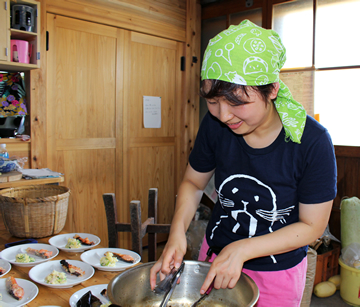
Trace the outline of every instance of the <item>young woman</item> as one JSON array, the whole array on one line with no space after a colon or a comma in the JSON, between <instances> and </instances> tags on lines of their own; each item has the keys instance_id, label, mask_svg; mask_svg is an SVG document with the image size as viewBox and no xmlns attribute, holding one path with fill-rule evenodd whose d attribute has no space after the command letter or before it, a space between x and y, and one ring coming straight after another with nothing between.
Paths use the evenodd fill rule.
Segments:
<instances>
[{"instance_id":1,"label":"young woman","mask_svg":"<svg viewBox=\"0 0 360 307\"><path fill-rule=\"evenodd\" d=\"M259 287L260 297L257 306L299 306L305 286L307 245L322 235L328 223L333 200L336 195L336 164L332 142L327 130L306 114L304 108L292 98L290 91L279 78L279 72L285 61L285 48L276 32L259 27L246 20L236 26L231 26L210 40L205 52L201 75L202 79L201 96L206 99L209 111L202 121L183 181L180 186L169 238L161 257L152 268L150 278L151 288L155 287L157 273L168 274L171 268L179 266L186 252L186 231L195 213L203 192L211 177L215 172L215 184L218 195L200 252L199 260L205 260L210 246L212 264L200 292L204 293L215 278L214 288L234 288L242 272L249 275Z\"/></svg>"}]
</instances>

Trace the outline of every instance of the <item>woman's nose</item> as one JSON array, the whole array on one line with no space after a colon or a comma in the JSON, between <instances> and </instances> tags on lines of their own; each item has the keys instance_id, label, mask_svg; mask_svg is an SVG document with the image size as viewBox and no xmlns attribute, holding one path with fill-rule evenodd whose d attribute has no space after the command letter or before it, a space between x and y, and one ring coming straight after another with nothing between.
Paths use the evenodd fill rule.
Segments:
<instances>
[{"instance_id":1,"label":"woman's nose","mask_svg":"<svg viewBox=\"0 0 360 307\"><path fill-rule=\"evenodd\" d=\"M220 121L224 122L224 123L230 120L233 116L232 111L231 113L231 108L229 104L225 102L220 102L219 105L219 117Z\"/></svg>"}]
</instances>

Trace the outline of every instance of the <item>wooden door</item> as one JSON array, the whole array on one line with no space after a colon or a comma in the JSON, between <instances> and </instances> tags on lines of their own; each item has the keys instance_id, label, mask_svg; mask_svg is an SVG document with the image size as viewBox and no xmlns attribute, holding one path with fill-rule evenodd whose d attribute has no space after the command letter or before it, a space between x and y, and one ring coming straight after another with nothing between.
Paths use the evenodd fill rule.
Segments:
<instances>
[{"instance_id":1,"label":"wooden door","mask_svg":"<svg viewBox=\"0 0 360 307\"><path fill-rule=\"evenodd\" d=\"M0 38L1 36L0 43L0 61L6 61L11 58L7 55L11 52L9 46L10 48L10 37L9 28L10 22L9 18L10 12L9 14L10 8L10 1L6 0L0 0ZM8 48L7 50L6 52L6 48Z\"/></svg>"},{"instance_id":2,"label":"wooden door","mask_svg":"<svg viewBox=\"0 0 360 307\"><path fill-rule=\"evenodd\" d=\"M122 93L123 38L124 32L116 28L51 14L47 14L47 30L49 34L49 49L47 53L47 149L48 167L52 170L65 173L65 180L64 185L70 188L71 192L65 230L72 232L85 232L98 235L105 244L107 243L107 229L105 212L102 197L103 193L117 192L116 187L121 185L122 176L116 176L122 172L122 121L122 113L120 97Z\"/></svg>"},{"instance_id":3,"label":"wooden door","mask_svg":"<svg viewBox=\"0 0 360 307\"><path fill-rule=\"evenodd\" d=\"M123 190L128 192L123 200L126 204L133 199L141 200L143 221L147 218L147 195L149 188L158 188L158 223L170 223L173 215L175 202L176 192L179 182L180 169L187 167L179 163L180 152L181 118L181 106L183 99L181 92L181 87L183 74L180 63L183 52L184 44L174 41L134 32L129 32L126 37L127 44L125 57L124 100L124 117L123 121L124 133L124 173ZM143 115L143 96L161 97L161 128L144 128ZM128 207L125 207L122 216L129 216Z\"/></svg>"},{"instance_id":4,"label":"wooden door","mask_svg":"<svg viewBox=\"0 0 360 307\"><path fill-rule=\"evenodd\" d=\"M47 54L47 145L48 168L65 173L65 183L71 190L68 218L64 229L73 232L87 232L99 235L102 241L107 244L106 218L102 198L102 193L116 193L118 220L124 223L130 222L129 204L131 200L141 200L143 221L147 218L147 200L149 188L158 188L158 223L170 223L173 215L176 190L179 183L180 165L180 123L182 95L180 91L183 75L180 69L180 61L184 44L179 42L56 15L48 14L47 25L50 39ZM152 96L161 97L161 128L143 128L143 96ZM120 234L120 247L131 248L130 233Z\"/></svg>"}]
</instances>

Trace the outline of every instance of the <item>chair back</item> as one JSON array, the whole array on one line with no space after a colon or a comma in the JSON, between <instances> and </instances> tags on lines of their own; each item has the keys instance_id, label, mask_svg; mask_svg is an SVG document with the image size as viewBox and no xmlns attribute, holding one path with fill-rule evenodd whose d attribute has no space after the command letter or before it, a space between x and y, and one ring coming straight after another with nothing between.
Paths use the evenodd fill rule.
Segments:
<instances>
[{"instance_id":1,"label":"chair back","mask_svg":"<svg viewBox=\"0 0 360 307\"><path fill-rule=\"evenodd\" d=\"M131 232L132 244L132 250L137 253L142 257L142 253L143 249L142 240L146 233L148 234L148 260L149 262L157 260L156 249L157 251L157 233L169 233L170 229L170 224L157 224L157 198L158 188L150 188L148 196L148 219L142 224L141 203L137 200L130 201L130 223L120 223L117 219L117 207L114 193L107 193L103 194L104 205L107 219L109 247L117 248L119 247L118 238L118 232Z\"/></svg>"}]
</instances>

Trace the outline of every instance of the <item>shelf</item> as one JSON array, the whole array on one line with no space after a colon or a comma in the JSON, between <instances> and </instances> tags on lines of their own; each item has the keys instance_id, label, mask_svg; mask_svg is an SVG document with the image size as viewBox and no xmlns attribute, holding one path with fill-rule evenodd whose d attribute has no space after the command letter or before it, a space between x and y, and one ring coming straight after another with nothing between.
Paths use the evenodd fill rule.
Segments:
<instances>
[{"instance_id":1,"label":"shelf","mask_svg":"<svg viewBox=\"0 0 360 307\"><path fill-rule=\"evenodd\" d=\"M36 185L44 184L48 184L59 183L64 182L64 176L60 176L62 177L49 178L43 179L21 179L16 181L6 182L0 183L0 189L7 188L23 186Z\"/></svg>"},{"instance_id":2,"label":"shelf","mask_svg":"<svg viewBox=\"0 0 360 307\"><path fill-rule=\"evenodd\" d=\"M38 34L33 32L25 31L14 29L10 29L11 34L11 38L14 39L20 39L27 40L36 39L38 35Z\"/></svg>"},{"instance_id":3,"label":"shelf","mask_svg":"<svg viewBox=\"0 0 360 307\"><path fill-rule=\"evenodd\" d=\"M28 71L39 68L37 64L28 64L22 63L10 62L0 61L0 71L13 72L23 72Z\"/></svg>"},{"instance_id":4,"label":"shelf","mask_svg":"<svg viewBox=\"0 0 360 307\"><path fill-rule=\"evenodd\" d=\"M22 141L21 138L0 138L0 144L16 144L31 143L31 139L30 139L27 141Z\"/></svg>"},{"instance_id":5,"label":"shelf","mask_svg":"<svg viewBox=\"0 0 360 307\"><path fill-rule=\"evenodd\" d=\"M39 16L40 10L40 2L32 0L0 0L0 3L4 1L4 7L0 9L0 34L5 37L0 43L0 71L9 72L20 72L29 71L40 67L40 20ZM30 29L27 24L26 26L20 17L20 21L13 25L11 25L10 17L13 4L14 5L24 5L32 8L34 21L32 31L25 31L25 29ZM30 64L19 62L12 62L13 55L11 46L15 44L19 46L21 42L11 43L11 40L16 40L27 41L31 50L30 60ZM24 15L17 15L22 16ZM19 57L20 59L20 52Z\"/></svg>"}]
</instances>

